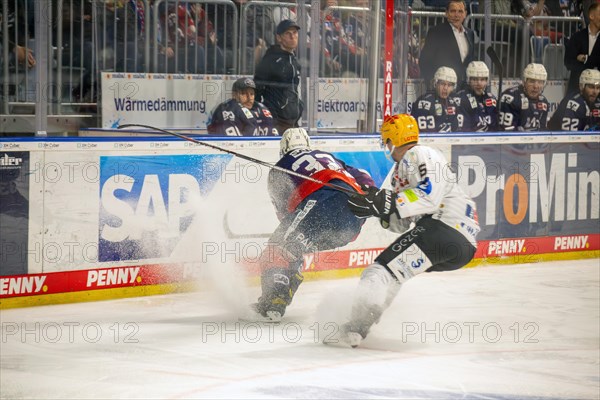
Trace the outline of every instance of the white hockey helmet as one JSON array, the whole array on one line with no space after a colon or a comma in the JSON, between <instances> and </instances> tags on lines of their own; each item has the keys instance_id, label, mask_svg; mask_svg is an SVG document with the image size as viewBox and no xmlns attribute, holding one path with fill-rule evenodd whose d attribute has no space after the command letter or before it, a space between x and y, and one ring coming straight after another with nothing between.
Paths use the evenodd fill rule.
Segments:
<instances>
[{"instance_id":1,"label":"white hockey helmet","mask_svg":"<svg viewBox=\"0 0 600 400\"><path fill-rule=\"evenodd\" d=\"M310 149L310 139L307 132L304 128L288 128L283 134L280 141L280 156L284 157L283 156L289 152L295 149L302 148L306 149Z\"/></svg>"},{"instance_id":2,"label":"white hockey helmet","mask_svg":"<svg viewBox=\"0 0 600 400\"><path fill-rule=\"evenodd\" d=\"M595 69L585 69L581 74L579 80L580 91L581 90L582 90L586 84L595 85L599 85L600 83L600 71L599 71Z\"/></svg>"},{"instance_id":3,"label":"white hockey helmet","mask_svg":"<svg viewBox=\"0 0 600 400\"><path fill-rule=\"evenodd\" d=\"M474 78L485 78L489 79L489 70L487 66L484 62L480 61L472 61L467 65L466 73L467 79Z\"/></svg>"},{"instance_id":4,"label":"white hockey helmet","mask_svg":"<svg viewBox=\"0 0 600 400\"><path fill-rule=\"evenodd\" d=\"M436 83L441 80L453 83L455 86L457 83L457 76L454 70L451 68L443 66L437 69L434 76L434 84L438 84Z\"/></svg>"},{"instance_id":5,"label":"white hockey helmet","mask_svg":"<svg viewBox=\"0 0 600 400\"><path fill-rule=\"evenodd\" d=\"M547 72L545 68L542 64L534 63L529 63L525 68L523 72L523 82L527 79L546 81L547 79Z\"/></svg>"}]
</instances>

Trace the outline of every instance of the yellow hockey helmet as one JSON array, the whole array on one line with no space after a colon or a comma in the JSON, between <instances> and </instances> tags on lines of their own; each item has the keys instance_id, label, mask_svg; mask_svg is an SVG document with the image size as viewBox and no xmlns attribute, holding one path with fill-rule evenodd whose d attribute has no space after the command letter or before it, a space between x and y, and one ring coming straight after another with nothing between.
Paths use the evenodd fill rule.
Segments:
<instances>
[{"instance_id":1,"label":"yellow hockey helmet","mask_svg":"<svg viewBox=\"0 0 600 400\"><path fill-rule=\"evenodd\" d=\"M414 117L408 114L398 114L396 115L386 116L381 128L381 137L384 147L389 142L395 147L399 147L410 144L417 143L419 136L419 130L418 125Z\"/></svg>"}]
</instances>

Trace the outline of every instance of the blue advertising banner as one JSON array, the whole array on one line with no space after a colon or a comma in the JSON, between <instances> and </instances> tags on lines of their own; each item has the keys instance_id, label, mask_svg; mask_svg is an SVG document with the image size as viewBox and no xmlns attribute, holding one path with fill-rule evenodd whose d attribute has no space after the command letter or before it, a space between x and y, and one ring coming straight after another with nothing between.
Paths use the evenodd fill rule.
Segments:
<instances>
[{"instance_id":1,"label":"blue advertising banner","mask_svg":"<svg viewBox=\"0 0 600 400\"><path fill-rule=\"evenodd\" d=\"M192 210L194 201L207 195L218 181L232 157L228 155L165 155L161 156L100 156L100 201L99 224L99 261L135 260L153 258L168 257L171 252L191 223L193 216Z\"/></svg>"},{"instance_id":2,"label":"blue advertising banner","mask_svg":"<svg viewBox=\"0 0 600 400\"><path fill-rule=\"evenodd\" d=\"M350 166L367 170L371 175L377 186L380 187L394 164L393 160L386 158L384 150L380 151L358 152L333 152L332 154Z\"/></svg>"},{"instance_id":3,"label":"blue advertising banner","mask_svg":"<svg viewBox=\"0 0 600 400\"><path fill-rule=\"evenodd\" d=\"M598 143L532 143L526 144L482 145L453 145L452 150L452 162L457 171L458 180L477 203L479 219L482 230L477 239L490 239L590 233L598 233L600 198L600 164Z\"/></svg>"}]
</instances>

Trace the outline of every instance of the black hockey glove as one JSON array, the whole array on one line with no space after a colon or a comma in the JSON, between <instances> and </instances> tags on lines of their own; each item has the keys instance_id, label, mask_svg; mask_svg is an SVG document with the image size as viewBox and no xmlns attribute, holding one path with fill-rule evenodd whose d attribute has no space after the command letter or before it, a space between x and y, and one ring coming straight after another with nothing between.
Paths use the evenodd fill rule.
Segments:
<instances>
[{"instance_id":1,"label":"black hockey glove","mask_svg":"<svg viewBox=\"0 0 600 400\"><path fill-rule=\"evenodd\" d=\"M363 188L365 191L365 195L352 195L348 200L348 206L352 213L359 218L367 218L373 216L381 218L382 220L389 221L389 216L396 211L396 194L390 190L384 189L380 189L376 187Z\"/></svg>"}]
</instances>

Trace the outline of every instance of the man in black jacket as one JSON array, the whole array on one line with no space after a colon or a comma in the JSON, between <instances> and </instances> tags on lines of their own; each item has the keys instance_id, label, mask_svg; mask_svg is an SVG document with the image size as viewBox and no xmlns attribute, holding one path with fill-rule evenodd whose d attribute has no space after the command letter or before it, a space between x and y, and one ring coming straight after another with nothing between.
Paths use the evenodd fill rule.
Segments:
<instances>
[{"instance_id":1,"label":"man in black jacket","mask_svg":"<svg viewBox=\"0 0 600 400\"><path fill-rule=\"evenodd\" d=\"M568 87L568 93L576 93L579 89L579 77L583 70L588 69L600 69L600 40L597 40L600 32L600 3L594 3L589 8L589 26L573 34L568 42L566 43L565 50L564 64L571 72ZM589 46L592 41L593 45Z\"/></svg>"},{"instance_id":2,"label":"man in black jacket","mask_svg":"<svg viewBox=\"0 0 600 400\"><path fill-rule=\"evenodd\" d=\"M466 7L463 0L450 0L446 8L446 15L447 21L429 29L424 46L421 52L419 63L421 70L421 76L429 86L433 77L438 68L445 66L451 68L456 72L458 80L458 89L462 88L466 81L466 68L469 63L474 60L474 32L464 27L463 23L466 17Z\"/></svg>"},{"instance_id":3,"label":"man in black jacket","mask_svg":"<svg viewBox=\"0 0 600 400\"><path fill-rule=\"evenodd\" d=\"M298 45L298 35L299 25L291 20L282 20L276 28L276 37L278 44L270 47L256 68L254 79L257 86L257 100L262 102L272 113L278 132L282 132L291 127L299 127L298 122L302 115L304 105L300 97L300 66L294 52Z\"/></svg>"}]
</instances>

